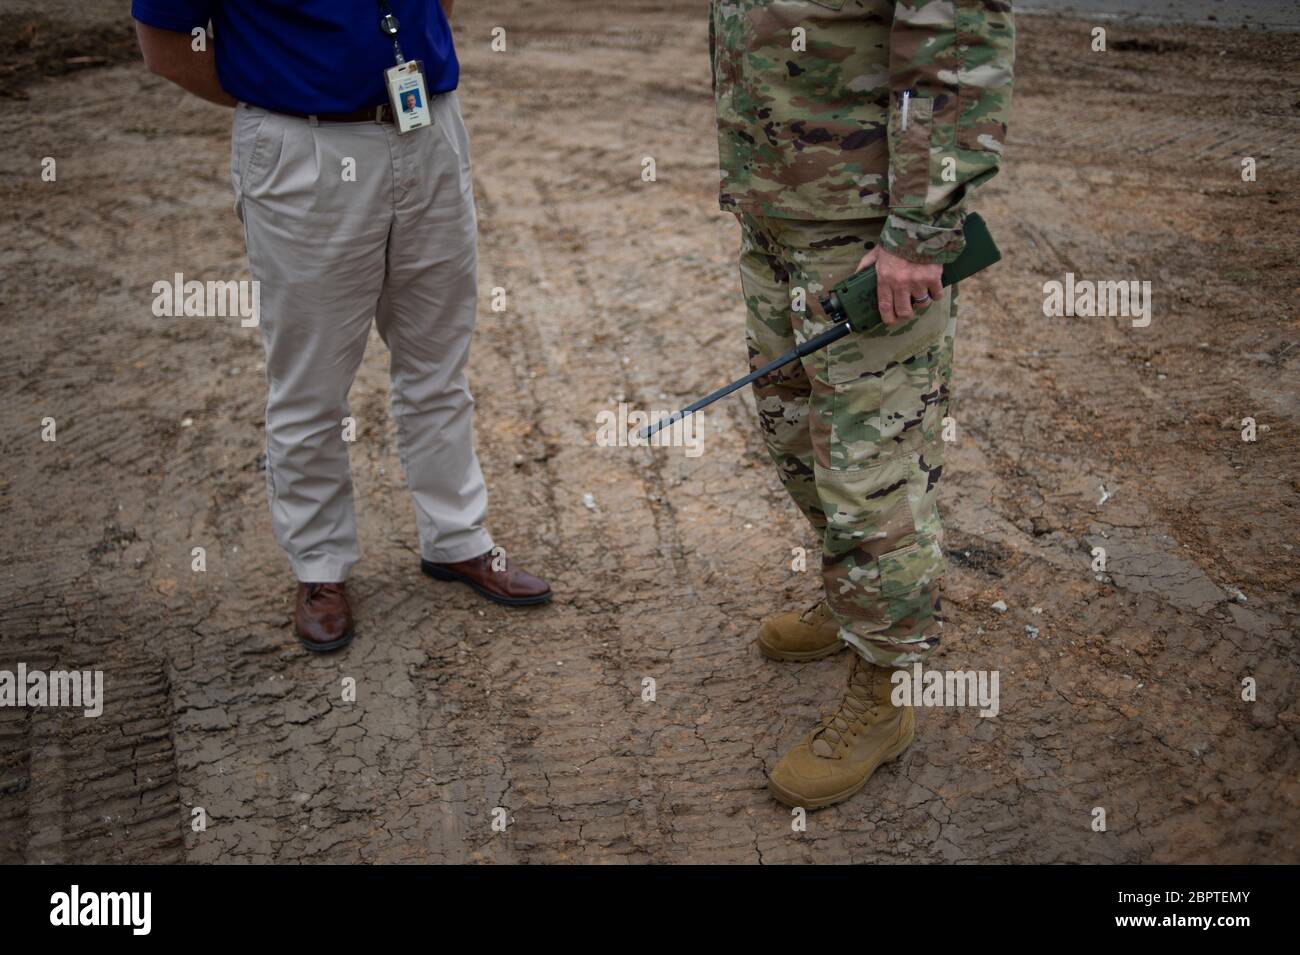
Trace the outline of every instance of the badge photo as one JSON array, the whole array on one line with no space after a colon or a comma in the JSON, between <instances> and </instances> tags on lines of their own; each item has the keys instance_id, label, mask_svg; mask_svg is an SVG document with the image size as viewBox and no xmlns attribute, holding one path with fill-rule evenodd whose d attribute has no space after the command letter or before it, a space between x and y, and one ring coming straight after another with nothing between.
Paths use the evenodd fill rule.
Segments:
<instances>
[{"instance_id":1,"label":"badge photo","mask_svg":"<svg viewBox=\"0 0 1300 955\"><path fill-rule=\"evenodd\" d=\"M385 71L386 84L392 109L399 133L405 133L417 128L433 125L421 61L416 60L402 63Z\"/></svg>"}]
</instances>

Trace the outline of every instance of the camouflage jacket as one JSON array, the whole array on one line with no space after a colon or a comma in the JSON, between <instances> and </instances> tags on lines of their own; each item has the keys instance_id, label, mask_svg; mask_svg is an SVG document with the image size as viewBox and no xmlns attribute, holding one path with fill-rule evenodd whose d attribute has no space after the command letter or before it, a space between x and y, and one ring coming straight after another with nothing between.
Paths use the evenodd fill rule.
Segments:
<instances>
[{"instance_id":1,"label":"camouflage jacket","mask_svg":"<svg viewBox=\"0 0 1300 955\"><path fill-rule=\"evenodd\" d=\"M962 207L967 191L995 174L1004 140L1011 95L1014 47L1011 0L711 0L710 41L721 165L721 205L725 209L775 217L825 220L885 218L881 244L913 262L948 262L962 250Z\"/></svg>"}]
</instances>

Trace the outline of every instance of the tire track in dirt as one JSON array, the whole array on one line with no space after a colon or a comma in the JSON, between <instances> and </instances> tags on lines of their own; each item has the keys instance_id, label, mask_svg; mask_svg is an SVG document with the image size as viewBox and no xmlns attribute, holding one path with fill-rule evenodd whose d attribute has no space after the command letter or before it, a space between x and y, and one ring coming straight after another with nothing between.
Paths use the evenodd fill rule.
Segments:
<instances>
[{"instance_id":1,"label":"tire track in dirt","mask_svg":"<svg viewBox=\"0 0 1300 955\"><path fill-rule=\"evenodd\" d=\"M617 726L630 700L627 679L618 665L623 651L608 648L622 637L621 627L610 625L616 581L604 571L611 559L618 560L619 542L604 535L601 522L581 505L582 492L570 482L576 445L590 445L591 435L556 421L565 413L569 392L554 380L556 319L585 313L583 277L554 274L549 270L533 226L508 217L490 226L511 237L500 256L512 262L506 286L512 305L501 317L489 316L488 349L516 352L514 385L489 370L491 395L521 389L532 395L532 430L545 431L546 459L543 463L550 486L548 528L555 536L546 551L552 562L563 553L576 573L559 577L568 587L559 593L543 646L526 655L523 662L538 679L526 696L532 702L530 746L547 751L549 757L538 761L534 750L524 764L532 778L518 787L533 813L520 816L516 839L526 839L533 850L552 850L559 859L594 842L616 851L644 852L645 838L635 830L639 818L597 811L594 819L567 818L562 807L592 803L591 776L605 799L611 789L631 794L638 787L620 772L610 779L597 764L626 744L599 731L605 726ZM480 162L479 174L489 195L508 188L516 205L548 207L546 231L564 231L563 218L536 189L525 188L526 177L504 175ZM556 845L546 845L536 831L539 810L567 825ZM510 501L496 493L497 523L515 523ZM607 513L619 513L620 505L600 493L600 507ZM486 401L479 418L491 422L497 415ZM590 536L575 540L574 523ZM584 700L581 714L574 707L574 699Z\"/></svg>"}]
</instances>

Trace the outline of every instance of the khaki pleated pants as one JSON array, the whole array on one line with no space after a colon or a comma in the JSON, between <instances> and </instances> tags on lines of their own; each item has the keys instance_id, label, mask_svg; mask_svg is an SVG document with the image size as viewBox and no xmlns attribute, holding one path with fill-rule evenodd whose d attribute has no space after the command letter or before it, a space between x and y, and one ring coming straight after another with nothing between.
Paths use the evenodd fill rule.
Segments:
<instances>
[{"instance_id":1,"label":"khaki pleated pants","mask_svg":"<svg viewBox=\"0 0 1300 955\"><path fill-rule=\"evenodd\" d=\"M432 99L433 126L399 136L391 123L331 123L273 113L243 104L236 109L232 134L232 179L254 280L260 284L260 322L266 351L266 465L273 529L299 581L343 581L359 557L348 454L348 392L361 363L372 320L390 352L391 398L402 463L414 501L421 557L438 562L462 561L493 549L484 525L488 497L473 443L473 402L466 383L465 368L476 315L476 222L466 133L454 92Z\"/></svg>"}]
</instances>

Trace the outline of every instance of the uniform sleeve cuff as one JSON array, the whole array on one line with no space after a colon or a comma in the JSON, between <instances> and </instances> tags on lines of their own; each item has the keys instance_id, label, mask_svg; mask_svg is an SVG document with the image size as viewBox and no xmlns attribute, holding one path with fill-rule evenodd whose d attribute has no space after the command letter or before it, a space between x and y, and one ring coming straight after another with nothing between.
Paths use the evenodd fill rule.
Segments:
<instances>
[{"instance_id":1,"label":"uniform sleeve cuff","mask_svg":"<svg viewBox=\"0 0 1300 955\"><path fill-rule=\"evenodd\" d=\"M957 258L964 249L964 236L960 224L954 228L945 228L906 219L895 213L890 214L881 234L880 243L888 252L910 261L923 264L945 264Z\"/></svg>"}]
</instances>

